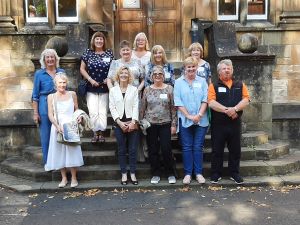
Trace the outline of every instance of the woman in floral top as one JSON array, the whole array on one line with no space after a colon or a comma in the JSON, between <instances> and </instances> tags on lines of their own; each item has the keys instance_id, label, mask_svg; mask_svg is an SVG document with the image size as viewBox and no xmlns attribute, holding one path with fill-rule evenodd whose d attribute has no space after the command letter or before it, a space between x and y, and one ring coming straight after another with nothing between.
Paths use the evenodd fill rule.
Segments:
<instances>
[{"instance_id":1,"label":"woman in floral top","mask_svg":"<svg viewBox=\"0 0 300 225\"><path fill-rule=\"evenodd\" d=\"M107 124L108 95L108 89L106 83L108 73L111 62L114 57L112 52L110 49L106 49L106 39L103 33L97 32L91 37L90 48L91 49L87 49L83 54L81 58L80 72L83 77L88 80L87 90L87 94L86 99L90 118L93 125L94 136L91 141L94 142L104 142L105 140L102 132L106 130Z\"/></svg>"},{"instance_id":2,"label":"woman in floral top","mask_svg":"<svg viewBox=\"0 0 300 225\"><path fill-rule=\"evenodd\" d=\"M206 61L203 58L203 48L201 44L197 42L195 42L190 45L188 49L188 57L190 56L197 60L198 64L196 75L202 77L206 79L208 85L209 84L211 83L211 73L210 64Z\"/></svg>"},{"instance_id":3,"label":"woman in floral top","mask_svg":"<svg viewBox=\"0 0 300 225\"><path fill-rule=\"evenodd\" d=\"M131 73L133 74L134 78L132 85L136 87L137 87L139 92L143 89L144 85L144 70L139 60L131 58L132 52L132 51L130 47L130 43L126 40L122 40L124 41L121 41L119 46L120 48L120 54L121 58L117 60L113 60L108 73L108 77L107 84L109 89L114 86L113 85L113 78L119 69L123 66L125 66L129 68Z\"/></svg>"},{"instance_id":4,"label":"woman in floral top","mask_svg":"<svg viewBox=\"0 0 300 225\"><path fill-rule=\"evenodd\" d=\"M147 137L146 137L149 153L152 176L151 183L155 184L159 183L161 174L160 167L160 162L159 151L161 148L163 159L164 167L168 176L168 180L170 184L176 183L176 179L174 175L174 160L172 155L171 142L171 134L176 134L176 111L173 100L173 87L167 84L164 84L165 75L163 67L158 65L153 67L151 76L154 83L151 85L145 88L142 100L141 112L140 119L145 119L152 125L147 130ZM160 148L159 145L159 140L160 142Z\"/></svg>"}]
</instances>

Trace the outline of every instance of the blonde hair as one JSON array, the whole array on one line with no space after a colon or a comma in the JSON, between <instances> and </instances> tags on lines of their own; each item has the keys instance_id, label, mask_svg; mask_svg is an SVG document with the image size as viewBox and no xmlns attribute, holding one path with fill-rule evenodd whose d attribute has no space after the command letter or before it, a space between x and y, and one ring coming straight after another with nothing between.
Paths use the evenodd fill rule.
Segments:
<instances>
[{"instance_id":1,"label":"blonde hair","mask_svg":"<svg viewBox=\"0 0 300 225\"><path fill-rule=\"evenodd\" d=\"M55 74L54 81L55 87L57 87L57 80L60 79L67 81L66 82L67 84L69 80L65 72L58 72Z\"/></svg>"},{"instance_id":2,"label":"blonde hair","mask_svg":"<svg viewBox=\"0 0 300 225\"><path fill-rule=\"evenodd\" d=\"M135 37L133 44L133 49L136 50L137 48L137 39L141 37L142 37L144 38L146 43L145 46L145 50L148 51L150 50L149 44L146 34L143 32L139 32L141 33L138 33Z\"/></svg>"},{"instance_id":3,"label":"blonde hair","mask_svg":"<svg viewBox=\"0 0 300 225\"><path fill-rule=\"evenodd\" d=\"M199 49L201 53L200 54L200 58L203 58L203 49L202 45L198 42L194 42L196 43L193 43L189 46L188 51L188 56L191 56L192 51L196 49Z\"/></svg>"},{"instance_id":4,"label":"blonde hair","mask_svg":"<svg viewBox=\"0 0 300 225\"><path fill-rule=\"evenodd\" d=\"M41 54L39 62L40 62L42 70L43 69L47 68L46 67L45 61L45 57L48 55L54 55L56 59L56 68L60 67L59 66L59 62L60 58L59 57L54 49L45 49Z\"/></svg>"},{"instance_id":5,"label":"blonde hair","mask_svg":"<svg viewBox=\"0 0 300 225\"><path fill-rule=\"evenodd\" d=\"M96 32L93 34L90 42L90 46L91 50L95 51L95 38L98 37L102 37L104 41L103 45L103 49L101 50L105 51L106 49L106 39L105 35L101 32L97 31L99 32Z\"/></svg>"},{"instance_id":6,"label":"blonde hair","mask_svg":"<svg viewBox=\"0 0 300 225\"><path fill-rule=\"evenodd\" d=\"M128 72L129 77L128 80L128 84L131 84L133 82L134 78L129 68L130 67L125 66L121 66L117 71L117 72L113 79L114 81L119 83L120 79L120 75L123 70L127 70Z\"/></svg>"},{"instance_id":7,"label":"blonde hair","mask_svg":"<svg viewBox=\"0 0 300 225\"><path fill-rule=\"evenodd\" d=\"M155 64L154 53L155 53L160 50L161 52L162 50L162 60L163 64L167 64L168 62L166 56L166 54L164 48L160 45L156 45L152 47L151 52L151 57L150 59L151 63L155 65L156 63Z\"/></svg>"},{"instance_id":8,"label":"blonde hair","mask_svg":"<svg viewBox=\"0 0 300 225\"><path fill-rule=\"evenodd\" d=\"M190 56L186 58L183 62L183 66L186 67L188 65L192 64L196 66L198 65L198 64L197 60Z\"/></svg>"}]
</instances>

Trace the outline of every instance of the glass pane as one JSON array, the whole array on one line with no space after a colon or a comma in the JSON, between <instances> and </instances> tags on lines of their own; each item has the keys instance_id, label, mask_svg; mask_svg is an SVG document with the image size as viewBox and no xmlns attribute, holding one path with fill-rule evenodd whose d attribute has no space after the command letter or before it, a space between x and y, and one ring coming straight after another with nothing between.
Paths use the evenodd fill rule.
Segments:
<instances>
[{"instance_id":1,"label":"glass pane","mask_svg":"<svg viewBox=\"0 0 300 225\"><path fill-rule=\"evenodd\" d=\"M236 15L236 0L219 0L219 15Z\"/></svg>"},{"instance_id":2,"label":"glass pane","mask_svg":"<svg viewBox=\"0 0 300 225\"><path fill-rule=\"evenodd\" d=\"M47 9L46 4L46 0L28 0L28 18L39 17L47 17L47 13L46 15Z\"/></svg>"},{"instance_id":3,"label":"glass pane","mask_svg":"<svg viewBox=\"0 0 300 225\"><path fill-rule=\"evenodd\" d=\"M265 13L265 0L248 0L248 15L264 15Z\"/></svg>"},{"instance_id":4,"label":"glass pane","mask_svg":"<svg viewBox=\"0 0 300 225\"><path fill-rule=\"evenodd\" d=\"M127 9L125 8L134 9L134 8L139 9L140 7L140 0L123 0L123 5L122 5L123 7L121 8Z\"/></svg>"},{"instance_id":5,"label":"glass pane","mask_svg":"<svg viewBox=\"0 0 300 225\"><path fill-rule=\"evenodd\" d=\"M77 13L76 0L58 0L58 17L77 17Z\"/></svg>"}]
</instances>

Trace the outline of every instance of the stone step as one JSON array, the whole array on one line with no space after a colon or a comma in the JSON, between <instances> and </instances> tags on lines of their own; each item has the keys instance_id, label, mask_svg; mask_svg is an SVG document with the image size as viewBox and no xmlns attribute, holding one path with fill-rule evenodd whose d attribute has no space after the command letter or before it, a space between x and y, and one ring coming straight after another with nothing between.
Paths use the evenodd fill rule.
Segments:
<instances>
[{"instance_id":1,"label":"stone step","mask_svg":"<svg viewBox=\"0 0 300 225\"><path fill-rule=\"evenodd\" d=\"M240 167L241 175L244 176L267 176L282 175L297 171L300 169L300 150L292 150L289 155L277 159L267 160L251 160L241 161ZM49 172L45 172L41 165L30 161L28 161L21 157L15 156L16 157L11 157L5 160L0 164L1 168L1 172L36 181L45 181L58 180L60 179L60 175L59 171ZM118 164L112 165L99 165L83 166L78 169L78 178L81 180L118 180L120 177L120 170ZM137 164L137 177L141 179L146 179L151 177L150 169L148 164ZM210 174L210 163L205 162L203 165L203 175L207 178ZM181 178L183 177L183 169L182 164L178 163L176 164L178 176ZM227 162L224 162L224 176L228 174Z\"/></svg>"},{"instance_id":2,"label":"stone step","mask_svg":"<svg viewBox=\"0 0 300 225\"><path fill-rule=\"evenodd\" d=\"M241 150L242 151L241 156L241 160L268 160L275 159L282 156L289 154L289 144L285 142L272 140L265 144L263 144L256 146L242 147ZM203 151L203 157L204 161L209 162L211 161L211 153L212 149L210 148L204 148ZM180 161L182 161L182 151L174 148L173 152L176 158ZM225 148L224 155L224 160L228 159L228 155L229 153L227 148Z\"/></svg>"},{"instance_id":3,"label":"stone step","mask_svg":"<svg viewBox=\"0 0 300 225\"><path fill-rule=\"evenodd\" d=\"M85 151L85 150L90 151L109 150L113 150L117 149L117 145L115 137L107 137L105 143L92 143L90 142L91 138L88 138L85 137L81 138L82 145L82 150ZM243 147L252 147L267 143L268 141L268 136L265 132L259 131L250 131L252 132L247 132L242 134L242 138L241 143ZM179 149L180 147L179 143L178 142L178 138L175 134L175 136L172 136L172 148L175 149ZM205 138L205 142L204 146L206 147L210 147L211 145L211 136L206 134Z\"/></svg>"},{"instance_id":4,"label":"stone step","mask_svg":"<svg viewBox=\"0 0 300 225\"><path fill-rule=\"evenodd\" d=\"M271 141L268 143L257 146L249 147L242 147L242 153L241 160L267 160L274 159L289 153L289 144L284 142L278 141ZM84 150L83 154L85 165L94 165L113 164L117 164L118 162L116 155L116 149L112 150L108 150L104 151L99 150L97 151L88 151ZM42 162L42 155L40 147L28 147L23 150L23 154L24 158L30 161L38 163ZM203 151L204 162L205 161L209 162L211 158L211 148L205 148ZM172 149L177 162L182 162L182 151L179 149ZM224 159L228 159L228 148L225 149Z\"/></svg>"}]
</instances>

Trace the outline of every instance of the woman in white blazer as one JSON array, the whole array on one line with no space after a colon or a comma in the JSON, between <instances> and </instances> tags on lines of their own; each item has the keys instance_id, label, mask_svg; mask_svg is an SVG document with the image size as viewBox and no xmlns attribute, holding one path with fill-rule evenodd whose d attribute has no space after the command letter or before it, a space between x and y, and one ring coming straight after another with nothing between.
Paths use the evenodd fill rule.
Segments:
<instances>
[{"instance_id":1,"label":"woman in white blazer","mask_svg":"<svg viewBox=\"0 0 300 225\"><path fill-rule=\"evenodd\" d=\"M139 110L138 107L139 103L138 94L138 89L130 84L134 79L128 67L122 66L117 72L114 78L116 86L112 87L109 92L109 107L113 118L116 123L115 130L115 135L117 140L118 148L118 158L122 176L121 181L122 186L128 183L127 177L127 173L126 154L128 148L129 158L130 176L132 184L137 185L138 183L137 179L135 175L136 167L136 158L138 142L138 134L137 126Z\"/></svg>"}]
</instances>

